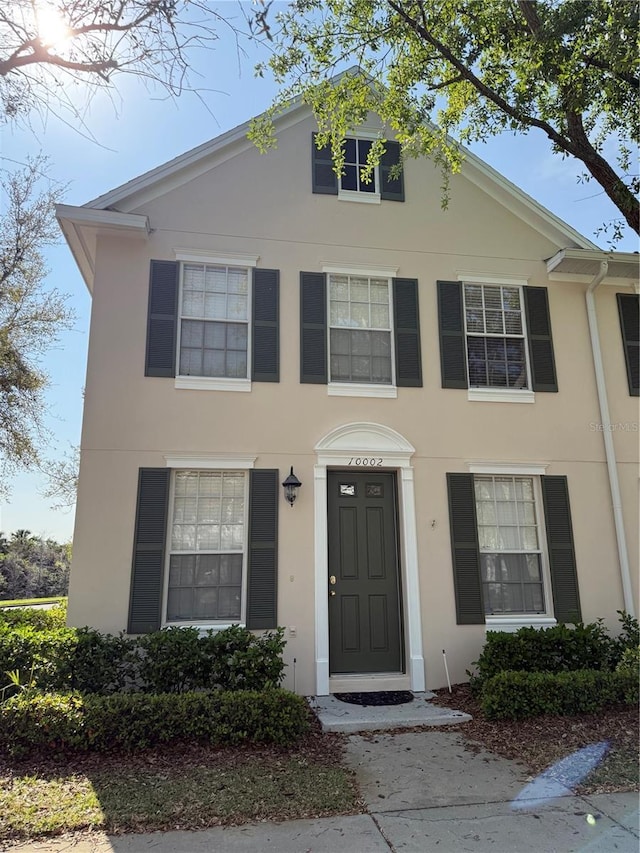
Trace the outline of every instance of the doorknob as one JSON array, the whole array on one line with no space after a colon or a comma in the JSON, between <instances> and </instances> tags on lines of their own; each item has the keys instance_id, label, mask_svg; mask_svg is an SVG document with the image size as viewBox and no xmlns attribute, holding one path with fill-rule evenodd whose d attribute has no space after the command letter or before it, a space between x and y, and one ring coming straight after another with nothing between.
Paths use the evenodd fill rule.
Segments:
<instances>
[{"instance_id":1,"label":"doorknob","mask_svg":"<svg viewBox=\"0 0 640 853\"><path fill-rule=\"evenodd\" d=\"M331 585L335 585L336 583L336 577L335 575L331 575L329 581Z\"/></svg>"},{"instance_id":2,"label":"doorknob","mask_svg":"<svg viewBox=\"0 0 640 853\"><path fill-rule=\"evenodd\" d=\"M330 590L329 595L332 597L336 595L336 591L334 590Z\"/></svg>"}]
</instances>

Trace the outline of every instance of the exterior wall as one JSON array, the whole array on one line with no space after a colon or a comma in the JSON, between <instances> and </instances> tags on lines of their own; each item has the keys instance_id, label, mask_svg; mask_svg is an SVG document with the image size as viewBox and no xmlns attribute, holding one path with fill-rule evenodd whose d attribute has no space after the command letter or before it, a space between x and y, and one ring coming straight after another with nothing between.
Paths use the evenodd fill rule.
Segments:
<instances>
[{"instance_id":1,"label":"exterior wall","mask_svg":"<svg viewBox=\"0 0 640 853\"><path fill-rule=\"evenodd\" d=\"M445 684L442 649L446 649L452 681L461 681L482 646L485 626L457 626L445 473L468 471L468 462L546 463L547 473L568 475L583 621L604 617L612 627L623 604L614 530L584 296L585 284L548 282L544 261L559 249L463 177L454 177L449 212L440 211L440 174L428 164L409 161L405 168L406 203L357 204L311 193L310 122L304 122L281 135L278 150L262 157L253 149L136 210L149 216L152 232L147 240L107 237L99 238L90 338L79 493L69 605L69 624L89 624L111 633L125 629L127 620L138 467L165 467L165 456L176 452L251 454L259 468L279 468L283 480L292 464L303 485L294 508L280 503L278 621L287 628L287 686L295 689L306 694L315 693L314 632L314 446L333 429L347 423L370 422L393 428L412 444L418 533L420 601L427 687ZM173 260L177 249L259 254L259 267L280 269L280 383L254 383L250 392L176 390L174 380L144 377L150 258ZM396 266L400 277L418 278L424 388L399 388L397 399L329 397L326 386L299 384L299 271L320 271L324 263ZM526 277L531 285L548 286L559 393L537 393L534 405L468 401L466 390L441 389L436 280L455 280L464 273ZM638 424L637 399L628 395L614 288L602 285L597 300L613 422ZM638 433L632 428L615 432L631 565L638 565Z\"/></svg>"}]
</instances>

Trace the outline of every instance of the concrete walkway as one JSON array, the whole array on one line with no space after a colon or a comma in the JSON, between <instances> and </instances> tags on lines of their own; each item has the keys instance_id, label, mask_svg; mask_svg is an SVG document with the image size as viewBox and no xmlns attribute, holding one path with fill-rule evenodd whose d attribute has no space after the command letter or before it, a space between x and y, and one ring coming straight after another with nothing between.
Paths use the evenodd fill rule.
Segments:
<instances>
[{"instance_id":1,"label":"concrete walkway","mask_svg":"<svg viewBox=\"0 0 640 853\"><path fill-rule=\"evenodd\" d=\"M108 837L96 834L89 838L41 842L11 848L16 853L47 851L58 853L373 853L394 851L405 853L579 853L639 853L638 794L615 794L578 797L556 784L552 800L545 795L545 785L537 791L522 765L470 747L459 733L424 730L392 734L352 735L348 740L347 762L357 775L367 810L367 814L280 823L264 823L194 832L173 832Z\"/></svg>"}]
</instances>

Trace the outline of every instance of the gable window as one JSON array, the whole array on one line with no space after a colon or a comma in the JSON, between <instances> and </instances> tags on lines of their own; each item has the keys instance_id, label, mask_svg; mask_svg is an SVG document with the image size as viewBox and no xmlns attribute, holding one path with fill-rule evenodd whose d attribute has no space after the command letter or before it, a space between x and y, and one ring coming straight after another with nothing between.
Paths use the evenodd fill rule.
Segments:
<instances>
[{"instance_id":1,"label":"gable window","mask_svg":"<svg viewBox=\"0 0 640 853\"><path fill-rule=\"evenodd\" d=\"M519 614L544 614L546 609L538 515L534 491L534 480L530 477L500 476L476 476L474 478L474 487L484 607L486 615Z\"/></svg>"},{"instance_id":2,"label":"gable window","mask_svg":"<svg viewBox=\"0 0 640 853\"><path fill-rule=\"evenodd\" d=\"M399 143L394 140L384 140L384 150L378 166L374 167L367 181L364 172L371 147L375 139L379 139L379 131L360 128L357 136L347 137L344 141L344 162L341 176L336 174L330 143L319 149L316 144L317 133L312 135L312 189L314 193L338 196L341 200L374 203L379 204L382 200L405 201L403 172L400 168L401 160L401 151Z\"/></svg>"},{"instance_id":3,"label":"gable window","mask_svg":"<svg viewBox=\"0 0 640 853\"><path fill-rule=\"evenodd\" d=\"M166 603L166 623L190 622L194 623L237 622L242 620L243 585L246 543L246 477L243 471L201 471L177 470L174 475L173 493L170 521Z\"/></svg>"},{"instance_id":4,"label":"gable window","mask_svg":"<svg viewBox=\"0 0 640 853\"><path fill-rule=\"evenodd\" d=\"M473 283L464 283L463 288L469 387L474 388L498 388L529 389L524 319L519 287Z\"/></svg>"},{"instance_id":5,"label":"gable window","mask_svg":"<svg viewBox=\"0 0 640 853\"><path fill-rule=\"evenodd\" d=\"M392 385L393 380L391 329L390 279L350 275L329 274L329 317L330 381Z\"/></svg>"},{"instance_id":6,"label":"gable window","mask_svg":"<svg viewBox=\"0 0 640 853\"><path fill-rule=\"evenodd\" d=\"M340 190L345 191L350 191L373 194L379 194L378 186L379 182L378 167L374 168L368 181L364 180L364 173L372 141L367 139L347 138L344 145L345 157L343 172L340 178Z\"/></svg>"},{"instance_id":7,"label":"gable window","mask_svg":"<svg viewBox=\"0 0 640 853\"><path fill-rule=\"evenodd\" d=\"M249 280L249 269L244 267L186 263L182 267L182 282L180 308L179 351L179 376L248 378Z\"/></svg>"}]
</instances>

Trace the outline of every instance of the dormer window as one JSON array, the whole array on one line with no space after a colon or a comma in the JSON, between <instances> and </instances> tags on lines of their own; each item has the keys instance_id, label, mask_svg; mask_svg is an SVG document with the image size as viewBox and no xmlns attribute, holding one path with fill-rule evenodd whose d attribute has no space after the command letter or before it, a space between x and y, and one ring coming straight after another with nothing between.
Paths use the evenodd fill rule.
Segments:
<instances>
[{"instance_id":1,"label":"dormer window","mask_svg":"<svg viewBox=\"0 0 640 853\"><path fill-rule=\"evenodd\" d=\"M318 149L316 143L316 134L312 134L312 189L315 194L337 195L341 200L378 203L382 200L404 201L404 190L403 173L397 174L395 168L400 162L400 144L392 140L384 140L385 151L378 166L374 170L367 181L365 175L365 169L369 152L373 143L373 139L359 136L347 137L344 142L345 154L343 173L338 177L335 172L330 144Z\"/></svg>"}]
</instances>

